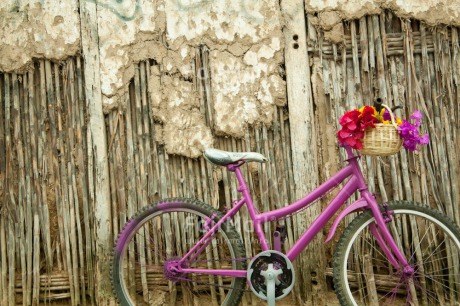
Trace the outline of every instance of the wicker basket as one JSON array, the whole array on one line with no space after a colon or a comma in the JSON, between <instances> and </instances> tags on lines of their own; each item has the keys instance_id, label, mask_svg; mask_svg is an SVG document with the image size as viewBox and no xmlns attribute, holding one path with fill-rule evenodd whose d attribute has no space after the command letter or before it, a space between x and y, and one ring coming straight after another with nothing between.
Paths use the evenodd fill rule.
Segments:
<instances>
[{"instance_id":1,"label":"wicker basket","mask_svg":"<svg viewBox=\"0 0 460 306\"><path fill-rule=\"evenodd\" d=\"M394 116L391 110L388 106L382 104L382 106L386 108L390 114L392 124L386 124L378 123L375 128L369 129L365 132L364 137L362 141L363 147L359 152L364 155L381 156L386 156L394 154L398 152L401 148L403 142L398 132L396 122L395 124Z\"/></svg>"}]
</instances>

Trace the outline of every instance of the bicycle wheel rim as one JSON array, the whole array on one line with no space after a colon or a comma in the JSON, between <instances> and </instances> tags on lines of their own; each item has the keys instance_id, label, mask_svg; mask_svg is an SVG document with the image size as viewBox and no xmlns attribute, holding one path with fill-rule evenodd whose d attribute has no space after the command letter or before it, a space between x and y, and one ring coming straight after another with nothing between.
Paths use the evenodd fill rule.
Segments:
<instances>
[{"instance_id":1,"label":"bicycle wheel rim","mask_svg":"<svg viewBox=\"0 0 460 306\"><path fill-rule=\"evenodd\" d=\"M362 270L354 275L359 287L359 282L370 282L374 279L378 305L408 305L412 302L421 305L442 305L438 299L442 300L448 298L445 293L439 293L448 290L450 297L460 298L460 284L458 263L455 268L452 261L459 261L460 240L453 230L442 221L425 212L408 209L395 209L390 225L393 236L395 231L394 224L404 226L407 232L408 224L412 227L408 230L413 231L413 226L422 224L426 228L431 228L423 232L418 232L419 245L411 244L407 247L408 237L398 238L399 244L403 246L403 251L410 265L417 268L414 280L403 279L400 271L392 270L391 264L387 262L389 272L386 279L376 278L377 274L372 276L368 275L364 276L367 272L364 264ZM348 297L353 305L363 305L355 298L360 295L368 298L370 293L352 292L351 288L355 286L350 282L350 270L360 270L355 263L353 268L348 265L351 252L356 259L360 257L352 250L357 241L363 243L366 239L358 241L359 237L364 233L369 237L373 237L369 232L369 225L376 220L372 216L357 228L349 241L344 253L341 273ZM445 235L433 250L428 259L420 258L423 254L423 249L430 243L430 239L433 233ZM378 262L378 258L374 258L372 265L372 274L380 268ZM391 289L384 289L383 282L390 283L397 281ZM446 288L445 280L454 281L453 288ZM375 246L367 241L367 245L375 250ZM379 257L384 257L381 250L377 250ZM451 254L446 256L435 256L442 253ZM452 271L452 275L448 273L441 274L442 271ZM439 265L443 267L440 271L435 270ZM418 221L409 221L412 216L412 220L419 217ZM360 261L366 261L363 254ZM433 232L432 226L439 227ZM439 262L430 264L430 260ZM372 280L365 280L366 276ZM399 232L400 228L395 230Z\"/></svg>"},{"instance_id":2,"label":"bicycle wheel rim","mask_svg":"<svg viewBox=\"0 0 460 306\"><path fill-rule=\"evenodd\" d=\"M176 208L161 210L147 214L144 218L140 218L135 226L129 229L130 234L124 237L123 247L122 251L118 254L118 274L121 275L120 280L120 286L123 291L123 295L126 297L128 305L141 305L143 297L141 293L135 290L138 295L134 296L130 292L127 282L127 272L125 273L126 266L124 265L130 246L139 234L139 230L152 222L156 218L162 218L167 214L187 213L203 220L209 217L204 213L191 208ZM222 296L222 287L225 292L225 298L219 300L219 304L223 305L227 305L231 298L231 294L235 285L237 278L225 277L217 277L204 275L206 277L214 279L209 286L211 291L219 292ZM217 231L221 237L216 239L222 239L226 244L229 257L221 260L232 259L231 264L231 269L236 269L236 261L233 260L236 255L232 245L227 235L224 230ZM181 291L185 288L180 284L181 282L186 286L190 283L194 283L198 286L206 285L206 281L202 281L202 277L194 280L194 276L183 276L189 280L178 279L168 283L169 287L174 282L173 286L181 286ZM207 258L212 257L217 249L217 246L211 243L212 247L211 254L208 249L205 249L202 254L209 255ZM171 253L162 260L176 259L185 254L178 254ZM169 224L177 230L179 222L174 224ZM218 244L220 254L222 254L222 244ZM203 261L202 257L198 257L196 262ZM149 237L150 241L154 244L156 240ZM149 265L145 265L146 270L153 267ZM214 260L205 262L215 264L216 262ZM212 298L212 293L210 293L207 299ZM195 238L194 242L197 242L199 238ZM140 252L134 255L141 256ZM142 262L136 265L142 266ZM167 235L172 237L173 233ZM186 254L188 250L183 250ZM154 300L151 300L147 303L150 303ZM230 284L227 283L230 279ZM180 301L175 302L180 304ZM178 216L176 220L180 219ZM160 275L165 276L164 273ZM160 264L161 268L164 267ZM192 247L191 243L189 246ZM213 241L217 238L215 237Z\"/></svg>"}]
</instances>

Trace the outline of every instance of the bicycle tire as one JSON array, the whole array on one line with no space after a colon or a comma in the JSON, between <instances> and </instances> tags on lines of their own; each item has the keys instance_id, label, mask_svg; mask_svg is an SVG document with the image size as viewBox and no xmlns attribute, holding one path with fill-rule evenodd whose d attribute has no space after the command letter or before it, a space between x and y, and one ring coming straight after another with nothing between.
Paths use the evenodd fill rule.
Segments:
<instances>
[{"instance_id":1,"label":"bicycle tire","mask_svg":"<svg viewBox=\"0 0 460 306\"><path fill-rule=\"evenodd\" d=\"M203 225L207 218L212 218L215 223L222 217L221 213L207 204L194 199L180 198L163 199L141 210L128 221L119 235L113 254L111 273L112 286L118 301L122 306L147 305L158 303L159 298L165 299L169 304L172 299L176 299L176 304L183 305L186 298L199 300L201 304L205 303L210 299L218 304L235 306L239 304L246 284L246 278L227 278L208 275L182 275L174 279L161 277L168 277L163 269L165 261L181 258L199 239L204 232ZM237 259L245 258L245 251L240 237L231 222L225 222L225 226L221 226L210 245L202 252L197 260L192 262L187 262L190 268L201 268L206 267L219 268L228 263L233 269L246 270L246 261ZM217 254L220 260L213 258ZM222 258L227 254L230 258Z\"/></svg>"},{"instance_id":2,"label":"bicycle tire","mask_svg":"<svg viewBox=\"0 0 460 306\"><path fill-rule=\"evenodd\" d=\"M460 297L460 273L459 269L460 245L460 228L446 216L431 208L417 205L407 202L400 201L389 204L389 210L395 212L392 216L392 221L387 224L396 242L402 249L410 265L416 270L413 278L406 279L400 271L396 271L375 241L374 237L370 232L368 225L375 219L370 211L365 212L354 219L346 229L337 245L333 260L333 274L334 288L342 306L358 305L459 305Z\"/></svg>"}]
</instances>

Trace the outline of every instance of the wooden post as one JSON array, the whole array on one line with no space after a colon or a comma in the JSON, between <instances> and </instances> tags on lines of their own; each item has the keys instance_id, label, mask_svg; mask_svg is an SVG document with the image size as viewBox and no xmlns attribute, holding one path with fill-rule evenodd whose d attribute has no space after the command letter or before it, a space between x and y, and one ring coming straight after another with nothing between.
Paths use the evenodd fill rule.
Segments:
<instances>
[{"instance_id":1,"label":"wooden post","mask_svg":"<svg viewBox=\"0 0 460 306\"><path fill-rule=\"evenodd\" d=\"M94 193L89 197L93 200L95 219L96 259L95 284L96 300L98 305L105 305L109 303L114 303L111 287L109 280L110 266L110 253L112 249L113 241L111 233L112 225L107 152L107 143L106 134L102 104L102 99L100 75L99 48L97 18L97 4L90 1L81 1L80 6L81 28L81 38L84 61L85 89L85 94L89 119L89 132L90 140L88 148L88 173L95 173L95 177L89 176L90 184L90 190Z\"/></svg>"},{"instance_id":2,"label":"wooden post","mask_svg":"<svg viewBox=\"0 0 460 306\"><path fill-rule=\"evenodd\" d=\"M285 26L284 30L285 40L285 61L287 80L287 90L291 138L293 169L295 188L295 197L299 199L315 188L318 182L317 152L316 135L314 123L313 104L311 91L310 68L307 47L306 19L303 0L283 0L281 4L281 10L285 18ZM321 232L311 243L309 247L310 252L301 255L300 262L301 268L299 282L303 290L302 295L308 303L321 304L325 290L324 263L322 253ZM310 208L306 212L297 215L295 227L299 236L315 218L322 208L317 205Z\"/></svg>"}]
</instances>

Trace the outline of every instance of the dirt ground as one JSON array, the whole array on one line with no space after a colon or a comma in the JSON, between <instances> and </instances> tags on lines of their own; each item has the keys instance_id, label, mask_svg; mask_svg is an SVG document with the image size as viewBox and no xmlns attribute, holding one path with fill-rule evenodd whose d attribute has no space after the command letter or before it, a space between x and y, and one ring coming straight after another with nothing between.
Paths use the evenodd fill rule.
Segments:
<instances>
[{"instance_id":1,"label":"dirt ground","mask_svg":"<svg viewBox=\"0 0 460 306\"><path fill-rule=\"evenodd\" d=\"M281 300L277 301L276 305L279 306L323 306L327 305L328 306L340 306L340 305L334 292L330 291L329 290L326 294L326 301L325 305L310 305L305 304L303 305L296 304L294 300L291 295L289 295L285 298ZM69 302L57 302L42 304L44 303L38 305L40 306L67 306L71 305L69 300ZM251 305L254 306L264 306L268 304L265 301L261 300L256 304ZM186 305L180 305L183 306L188 306Z\"/></svg>"},{"instance_id":2,"label":"dirt ground","mask_svg":"<svg viewBox=\"0 0 460 306\"><path fill-rule=\"evenodd\" d=\"M334 292L327 292L326 295L325 304L323 305L306 305L308 304L300 305L298 304L293 300L291 295L289 295L285 298L281 300L277 301L276 305L279 306L326 306L324 305L331 306L340 306L340 304ZM254 306L264 306L268 304L264 301L260 300L260 303L258 303Z\"/></svg>"}]
</instances>

